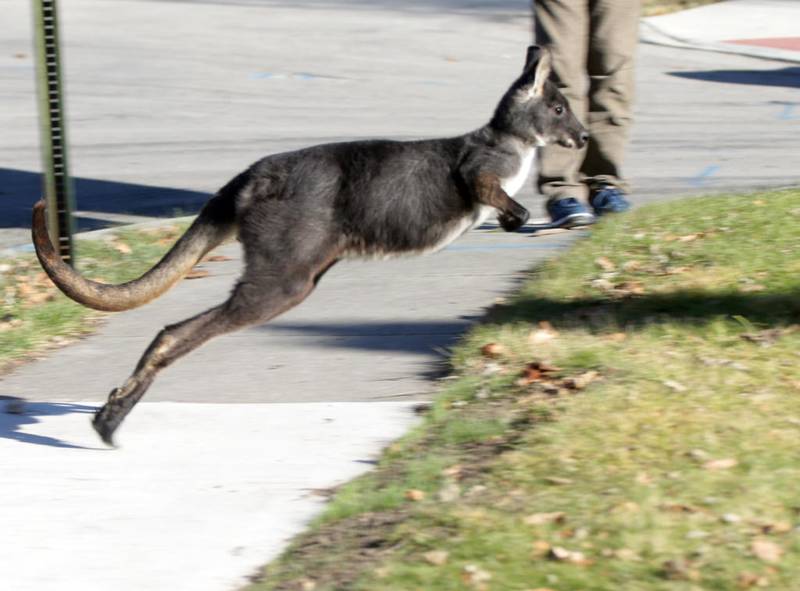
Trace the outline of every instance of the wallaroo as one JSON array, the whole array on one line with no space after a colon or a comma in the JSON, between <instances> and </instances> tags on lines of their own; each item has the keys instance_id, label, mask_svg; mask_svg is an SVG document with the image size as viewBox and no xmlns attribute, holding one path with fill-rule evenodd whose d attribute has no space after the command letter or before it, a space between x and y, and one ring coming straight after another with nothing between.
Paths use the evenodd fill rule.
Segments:
<instances>
[{"instance_id":1,"label":"wallaroo","mask_svg":"<svg viewBox=\"0 0 800 591\"><path fill-rule=\"evenodd\" d=\"M536 147L555 142L569 148L583 148L589 136L549 77L551 59L548 51L532 45L527 51L523 72L503 95L488 125L458 137L415 141L370 140L321 145L265 157L231 180L208 201L194 222L161 261L137 279L116 286L88 280L60 259L47 236L44 201L39 201L33 208L32 236L40 264L63 293L83 305L103 311L120 311L140 306L164 293L188 272L207 252L235 236L243 248L244 270L228 299L222 304L163 329L145 351L132 375L110 394L106 404L94 415L93 427L107 444L112 445L114 432L154 380L158 372L213 337L275 318L307 297L324 273L341 259L430 253L439 250L494 213L505 231L516 231L528 221L529 212L512 198L528 177Z\"/></svg>"}]
</instances>

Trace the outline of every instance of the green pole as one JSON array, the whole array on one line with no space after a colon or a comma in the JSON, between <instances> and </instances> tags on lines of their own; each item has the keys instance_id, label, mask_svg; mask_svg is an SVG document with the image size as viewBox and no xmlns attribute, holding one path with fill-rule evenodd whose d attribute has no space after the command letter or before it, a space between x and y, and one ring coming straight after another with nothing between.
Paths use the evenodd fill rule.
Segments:
<instances>
[{"instance_id":1,"label":"green pole","mask_svg":"<svg viewBox=\"0 0 800 591\"><path fill-rule=\"evenodd\" d=\"M72 238L72 212L74 207L71 183L68 172L66 125L61 80L61 66L59 52L58 22L56 0L33 0L35 37L37 54L37 83L44 178L44 191L48 209L48 224L51 238L62 258L71 265L74 261Z\"/></svg>"}]
</instances>

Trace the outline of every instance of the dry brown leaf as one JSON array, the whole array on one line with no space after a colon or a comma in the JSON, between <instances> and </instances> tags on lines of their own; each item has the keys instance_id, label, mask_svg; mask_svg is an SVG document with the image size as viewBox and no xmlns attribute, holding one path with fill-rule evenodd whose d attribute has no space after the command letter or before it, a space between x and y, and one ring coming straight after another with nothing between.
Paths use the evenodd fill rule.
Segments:
<instances>
[{"instance_id":1,"label":"dry brown leaf","mask_svg":"<svg viewBox=\"0 0 800 591\"><path fill-rule=\"evenodd\" d=\"M438 493L438 497L440 501L447 503L452 502L456 500L460 497L461 491L459 485L455 482L451 480L442 487Z\"/></svg>"},{"instance_id":2,"label":"dry brown leaf","mask_svg":"<svg viewBox=\"0 0 800 591\"><path fill-rule=\"evenodd\" d=\"M586 388L589 384L598 379L599 375L597 371L591 370L576 376L563 379L563 384L566 388L574 390L580 390Z\"/></svg>"},{"instance_id":3,"label":"dry brown leaf","mask_svg":"<svg viewBox=\"0 0 800 591\"><path fill-rule=\"evenodd\" d=\"M493 342L485 344L481 348L481 353L484 357L491 358L497 358L503 355L507 352L505 347L501 344Z\"/></svg>"},{"instance_id":4,"label":"dry brown leaf","mask_svg":"<svg viewBox=\"0 0 800 591\"><path fill-rule=\"evenodd\" d=\"M738 461L733 458L726 458L722 459L711 460L703 464L703 468L710 470L724 470L732 468L738 465Z\"/></svg>"},{"instance_id":5,"label":"dry brown leaf","mask_svg":"<svg viewBox=\"0 0 800 591\"><path fill-rule=\"evenodd\" d=\"M555 485L565 485L572 484L573 480L567 478L552 476L543 478L547 483Z\"/></svg>"},{"instance_id":6,"label":"dry brown leaf","mask_svg":"<svg viewBox=\"0 0 800 591\"><path fill-rule=\"evenodd\" d=\"M526 386L536 382L540 381L542 377L542 372L535 368L529 366L524 369L522 374L520 378L515 381L515 385L520 386Z\"/></svg>"},{"instance_id":7,"label":"dry brown leaf","mask_svg":"<svg viewBox=\"0 0 800 591\"><path fill-rule=\"evenodd\" d=\"M563 512L547 512L543 513L537 513L529 515L523 518L523 522L527 525L535 526L538 525L542 525L552 523L563 523L566 519L566 514Z\"/></svg>"},{"instance_id":8,"label":"dry brown leaf","mask_svg":"<svg viewBox=\"0 0 800 591\"><path fill-rule=\"evenodd\" d=\"M204 278L210 276L210 273L206 270L194 268L190 272L186 274L184 278L189 280L194 279Z\"/></svg>"},{"instance_id":9,"label":"dry brown leaf","mask_svg":"<svg viewBox=\"0 0 800 591\"><path fill-rule=\"evenodd\" d=\"M612 272L616 270L616 265L608 257L602 256L597 258L594 262L598 266L603 270L607 272Z\"/></svg>"},{"instance_id":10,"label":"dry brown leaf","mask_svg":"<svg viewBox=\"0 0 800 591\"><path fill-rule=\"evenodd\" d=\"M677 238L678 242L690 242L702 237L703 233L691 233L693 234L684 235Z\"/></svg>"},{"instance_id":11,"label":"dry brown leaf","mask_svg":"<svg viewBox=\"0 0 800 591\"><path fill-rule=\"evenodd\" d=\"M746 284L739 287L739 291L743 293L752 293L761 292L766 290L766 286L759 284Z\"/></svg>"},{"instance_id":12,"label":"dry brown leaf","mask_svg":"<svg viewBox=\"0 0 800 591\"><path fill-rule=\"evenodd\" d=\"M613 288L614 292L618 295L630 296L631 295L642 295L646 293L646 289L642 283L638 281L625 281L614 286Z\"/></svg>"},{"instance_id":13,"label":"dry brown leaf","mask_svg":"<svg viewBox=\"0 0 800 591\"><path fill-rule=\"evenodd\" d=\"M614 285L607 279L600 278L595 280L591 281L591 286L601 291L610 291L614 289Z\"/></svg>"},{"instance_id":14,"label":"dry brown leaf","mask_svg":"<svg viewBox=\"0 0 800 591\"><path fill-rule=\"evenodd\" d=\"M423 500L425 497L425 492L421 490L415 489L410 489L405 492L405 498L411 501L417 502Z\"/></svg>"},{"instance_id":15,"label":"dry brown leaf","mask_svg":"<svg viewBox=\"0 0 800 591\"><path fill-rule=\"evenodd\" d=\"M621 342L627 340L627 334L622 332L615 332L617 333L612 333L603 337L603 339L612 342Z\"/></svg>"},{"instance_id":16,"label":"dry brown leaf","mask_svg":"<svg viewBox=\"0 0 800 591\"><path fill-rule=\"evenodd\" d=\"M625 548L621 548L614 551L613 556L618 559L625 561L640 561L641 559L638 553L630 549Z\"/></svg>"},{"instance_id":17,"label":"dry brown leaf","mask_svg":"<svg viewBox=\"0 0 800 591\"><path fill-rule=\"evenodd\" d=\"M791 523L784 521L778 521L780 522L768 523L764 523L759 526L763 534L784 534L792 531L793 527Z\"/></svg>"},{"instance_id":18,"label":"dry brown leaf","mask_svg":"<svg viewBox=\"0 0 800 591\"><path fill-rule=\"evenodd\" d=\"M685 392L689 389L681 383L674 380L663 380L662 383L673 391L681 393Z\"/></svg>"},{"instance_id":19,"label":"dry brown leaf","mask_svg":"<svg viewBox=\"0 0 800 591\"><path fill-rule=\"evenodd\" d=\"M630 260L625 262L622 266L622 270L626 272L635 272L641 269L642 265L641 261L635 260Z\"/></svg>"},{"instance_id":20,"label":"dry brown leaf","mask_svg":"<svg viewBox=\"0 0 800 591\"><path fill-rule=\"evenodd\" d=\"M549 559L562 562L567 562L578 565L586 565L591 564L591 561L587 559L583 553L579 551L573 551L560 547L556 546L551 548L547 556Z\"/></svg>"},{"instance_id":21,"label":"dry brown leaf","mask_svg":"<svg viewBox=\"0 0 800 591\"><path fill-rule=\"evenodd\" d=\"M423 556L426 561L432 565L437 566L441 566L447 563L449 556L449 552L442 550L431 550L433 551L426 552Z\"/></svg>"},{"instance_id":22,"label":"dry brown leaf","mask_svg":"<svg viewBox=\"0 0 800 591\"><path fill-rule=\"evenodd\" d=\"M737 576L737 584L739 588L747 589L753 587L764 587L768 586L769 582L767 578L761 575L745 571L741 573Z\"/></svg>"},{"instance_id":23,"label":"dry brown leaf","mask_svg":"<svg viewBox=\"0 0 800 591\"><path fill-rule=\"evenodd\" d=\"M461 476L463 469L463 464L456 464L443 470L442 473L443 476L451 478L458 478Z\"/></svg>"},{"instance_id":24,"label":"dry brown leaf","mask_svg":"<svg viewBox=\"0 0 800 591\"><path fill-rule=\"evenodd\" d=\"M538 540L533 542L532 547L534 557L542 557L548 554L551 548L551 544L544 540Z\"/></svg>"},{"instance_id":25,"label":"dry brown leaf","mask_svg":"<svg viewBox=\"0 0 800 591\"><path fill-rule=\"evenodd\" d=\"M469 564L464 566L462 573L462 578L465 583L481 588L485 588L485 583L492 579L492 575L487 571L482 569L478 566L473 564Z\"/></svg>"},{"instance_id":26,"label":"dry brown leaf","mask_svg":"<svg viewBox=\"0 0 800 591\"><path fill-rule=\"evenodd\" d=\"M766 202L765 201L760 199L757 199L752 201L752 204L757 206L761 206L766 205Z\"/></svg>"},{"instance_id":27,"label":"dry brown leaf","mask_svg":"<svg viewBox=\"0 0 800 591\"><path fill-rule=\"evenodd\" d=\"M113 248L119 252L124 255L131 254L132 250L125 242L117 241L112 243Z\"/></svg>"},{"instance_id":28,"label":"dry brown leaf","mask_svg":"<svg viewBox=\"0 0 800 591\"><path fill-rule=\"evenodd\" d=\"M777 544L769 540L761 539L756 539L752 541L750 548L754 556L763 561L772 564L780 562L784 552L783 548Z\"/></svg>"},{"instance_id":29,"label":"dry brown leaf","mask_svg":"<svg viewBox=\"0 0 800 591\"><path fill-rule=\"evenodd\" d=\"M548 321L543 321L539 323L539 328L530 332L528 339L529 344L541 344L555 339L559 334Z\"/></svg>"},{"instance_id":30,"label":"dry brown leaf","mask_svg":"<svg viewBox=\"0 0 800 591\"><path fill-rule=\"evenodd\" d=\"M682 559L665 561L662 565L662 571L665 577L670 580L686 580L697 581L700 577L700 573L695 569L693 569L690 563Z\"/></svg>"}]
</instances>

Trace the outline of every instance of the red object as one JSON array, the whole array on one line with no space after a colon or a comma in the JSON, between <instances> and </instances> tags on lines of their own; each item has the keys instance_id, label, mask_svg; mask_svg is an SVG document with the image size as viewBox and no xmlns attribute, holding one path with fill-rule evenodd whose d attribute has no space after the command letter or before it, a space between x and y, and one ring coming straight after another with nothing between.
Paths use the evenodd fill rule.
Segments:
<instances>
[{"instance_id":1,"label":"red object","mask_svg":"<svg viewBox=\"0 0 800 591\"><path fill-rule=\"evenodd\" d=\"M786 38L775 38L749 39L731 40L725 42L729 43L768 47L787 50L800 51L800 37L788 37Z\"/></svg>"}]
</instances>

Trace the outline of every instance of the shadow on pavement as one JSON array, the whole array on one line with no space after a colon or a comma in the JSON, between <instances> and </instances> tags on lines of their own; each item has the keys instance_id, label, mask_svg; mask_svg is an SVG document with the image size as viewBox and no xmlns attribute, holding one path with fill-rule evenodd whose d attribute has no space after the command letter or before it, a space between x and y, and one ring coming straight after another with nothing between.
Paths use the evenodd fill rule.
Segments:
<instances>
[{"instance_id":1,"label":"shadow on pavement","mask_svg":"<svg viewBox=\"0 0 800 591\"><path fill-rule=\"evenodd\" d=\"M98 409L90 406L68 403L59 403L27 402L14 397L0 396L0 435L0 439L9 439L23 443L48 446L61 448L99 450L105 449L100 447L94 448L71 444L60 439L48 436L26 433L20 430L21 427L41 422L38 417L62 415L76 413L92 415ZM87 419L87 430L91 428Z\"/></svg>"},{"instance_id":2,"label":"shadow on pavement","mask_svg":"<svg viewBox=\"0 0 800 591\"><path fill-rule=\"evenodd\" d=\"M418 322L371 322L349 323L321 323L299 324L282 323L278 321L260 326L259 330L319 337L313 341L313 346L321 345L327 347L357 349L430 355L438 350L452 346L472 323L468 319L462 320Z\"/></svg>"},{"instance_id":3,"label":"shadow on pavement","mask_svg":"<svg viewBox=\"0 0 800 591\"><path fill-rule=\"evenodd\" d=\"M669 72L670 75L682 78L714 82L735 84L800 88L800 67L795 66L774 70L722 70Z\"/></svg>"},{"instance_id":4,"label":"shadow on pavement","mask_svg":"<svg viewBox=\"0 0 800 591\"><path fill-rule=\"evenodd\" d=\"M171 217L196 213L211 195L196 191L82 178L74 178L76 209L81 211L156 217ZM0 228L30 228L32 205L40 198L42 191L42 178L40 173L14 169L0 168ZM79 231L95 229L115 225L109 221L88 217L76 217L76 224Z\"/></svg>"}]
</instances>

